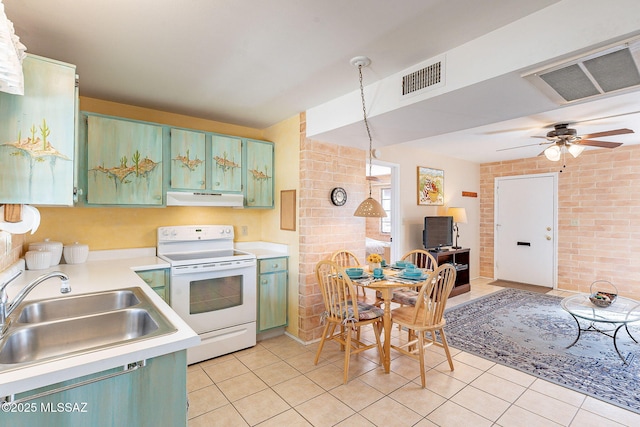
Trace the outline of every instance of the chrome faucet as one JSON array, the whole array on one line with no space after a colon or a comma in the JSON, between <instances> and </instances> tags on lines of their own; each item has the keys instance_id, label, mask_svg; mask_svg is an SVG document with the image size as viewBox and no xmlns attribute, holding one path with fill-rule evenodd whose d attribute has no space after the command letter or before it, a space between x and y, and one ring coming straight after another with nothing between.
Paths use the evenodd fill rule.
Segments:
<instances>
[{"instance_id":1,"label":"chrome faucet","mask_svg":"<svg viewBox=\"0 0 640 427\"><path fill-rule=\"evenodd\" d=\"M11 303L8 302L8 297L5 288L22 273L22 270L18 270L18 272L11 277L4 283L0 287L0 337L4 333L7 326L7 319L15 309L36 286L50 278L57 277L61 278L61 285L60 292L64 294L68 293L72 290L69 284L69 277L65 274L59 271L51 272L38 277L28 284L19 292Z\"/></svg>"}]
</instances>

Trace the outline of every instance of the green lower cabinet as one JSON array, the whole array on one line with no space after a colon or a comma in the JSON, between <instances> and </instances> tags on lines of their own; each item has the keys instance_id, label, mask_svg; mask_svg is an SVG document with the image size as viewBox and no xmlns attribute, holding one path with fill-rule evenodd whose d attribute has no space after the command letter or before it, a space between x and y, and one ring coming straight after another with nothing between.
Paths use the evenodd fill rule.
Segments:
<instances>
[{"instance_id":1,"label":"green lower cabinet","mask_svg":"<svg viewBox=\"0 0 640 427\"><path fill-rule=\"evenodd\" d=\"M142 278L145 282L148 285L168 304L170 304L170 291L169 286L170 280L169 269L154 269L152 270L148 270L136 271L136 274Z\"/></svg>"},{"instance_id":2,"label":"green lower cabinet","mask_svg":"<svg viewBox=\"0 0 640 427\"><path fill-rule=\"evenodd\" d=\"M29 427L38 426L57 427L134 426L138 427L175 426L187 426L186 357L185 350L146 360L146 365L133 371L41 397L17 403L5 403L0 418L0 425L15 427ZM56 390L76 383L122 371L121 367L15 395L16 401L51 390Z\"/></svg>"},{"instance_id":3,"label":"green lower cabinet","mask_svg":"<svg viewBox=\"0 0 640 427\"><path fill-rule=\"evenodd\" d=\"M270 258L259 260L258 275L258 333L273 328L287 326L288 322L287 316L288 280L288 257L280 257L278 258Z\"/></svg>"}]
</instances>

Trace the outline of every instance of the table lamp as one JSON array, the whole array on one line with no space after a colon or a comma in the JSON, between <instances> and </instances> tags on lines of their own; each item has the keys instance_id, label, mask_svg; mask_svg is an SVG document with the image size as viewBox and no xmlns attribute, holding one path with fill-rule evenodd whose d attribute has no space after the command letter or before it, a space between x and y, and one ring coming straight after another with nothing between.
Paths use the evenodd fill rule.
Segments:
<instances>
[{"instance_id":1,"label":"table lamp","mask_svg":"<svg viewBox=\"0 0 640 427\"><path fill-rule=\"evenodd\" d=\"M467 217L465 208L459 207L450 207L447 211L447 215L453 217L454 225L454 230L456 234L455 237L455 244L452 249L459 249L462 247L458 245L459 230L458 223L467 223Z\"/></svg>"}]
</instances>

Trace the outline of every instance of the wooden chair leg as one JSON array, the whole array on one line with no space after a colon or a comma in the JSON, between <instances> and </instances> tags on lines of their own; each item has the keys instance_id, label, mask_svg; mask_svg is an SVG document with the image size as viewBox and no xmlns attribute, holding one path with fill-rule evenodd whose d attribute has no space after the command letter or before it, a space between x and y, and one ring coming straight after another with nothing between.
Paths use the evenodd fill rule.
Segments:
<instances>
[{"instance_id":1,"label":"wooden chair leg","mask_svg":"<svg viewBox=\"0 0 640 427\"><path fill-rule=\"evenodd\" d=\"M344 367L343 384L347 384L348 380L349 363L350 359L351 348L352 328L351 326L347 326L345 345L345 356Z\"/></svg>"},{"instance_id":2,"label":"wooden chair leg","mask_svg":"<svg viewBox=\"0 0 640 427\"><path fill-rule=\"evenodd\" d=\"M330 325L330 324L331 323L327 322L323 330L323 334L317 350L316 355L314 362L314 365L317 365L322 350L327 336Z\"/></svg>"},{"instance_id":3,"label":"wooden chair leg","mask_svg":"<svg viewBox=\"0 0 640 427\"><path fill-rule=\"evenodd\" d=\"M425 337L423 331L418 332L418 345L420 368L421 382L423 390L426 386L426 378L425 370L424 351L425 343L424 339Z\"/></svg>"},{"instance_id":4,"label":"wooden chair leg","mask_svg":"<svg viewBox=\"0 0 640 427\"><path fill-rule=\"evenodd\" d=\"M379 356L380 361L380 365L384 365L384 353L380 336L381 334L382 324L380 319L379 321L373 323L375 337L376 339Z\"/></svg>"},{"instance_id":5,"label":"wooden chair leg","mask_svg":"<svg viewBox=\"0 0 640 427\"><path fill-rule=\"evenodd\" d=\"M442 344L443 347L447 357L451 372L452 371L454 371L454 367L452 359L444 331L442 328L439 331L441 336Z\"/></svg>"}]
</instances>

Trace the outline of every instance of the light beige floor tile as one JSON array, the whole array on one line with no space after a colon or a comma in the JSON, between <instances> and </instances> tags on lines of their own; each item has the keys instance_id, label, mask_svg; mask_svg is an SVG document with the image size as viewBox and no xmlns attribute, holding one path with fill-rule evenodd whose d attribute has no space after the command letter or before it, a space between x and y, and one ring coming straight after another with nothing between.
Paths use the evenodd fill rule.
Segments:
<instances>
[{"instance_id":1,"label":"light beige floor tile","mask_svg":"<svg viewBox=\"0 0 640 427\"><path fill-rule=\"evenodd\" d=\"M520 385L489 373L485 373L479 377L470 384L477 388L508 402L512 403L523 394L526 388Z\"/></svg>"},{"instance_id":2,"label":"light beige floor tile","mask_svg":"<svg viewBox=\"0 0 640 427\"><path fill-rule=\"evenodd\" d=\"M337 424L336 423L336 427L376 427L375 425L361 415L359 414L354 414L352 416Z\"/></svg>"},{"instance_id":3,"label":"light beige floor tile","mask_svg":"<svg viewBox=\"0 0 640 427\"><path fill-rule=\"evenodd\" d=\"M429 414L426 418L441 427L459 427L463 426L484 427L491 427L493 422L475 413L452 402L448 401Z\"/></svg>"},{"instance_id":4,"label":"light beige floor tile","mask_svg":"<svg viewBox=\"0 0 640 427\"><path fill-rule=\"evenodd\" d=\"M475 355L468 353L464 352L460 352L454 356L454 367L456 362L460 362L466 365L471 366L482 371L486 371L495 365L496 363L479 357Z\"/></svg>"},{"instance_id":5,"label":"light beige floor tile","mask_svg":"<svg viewBox=\"0 0 640 427\"><path fill-rule=\"evenodd\" d=\"M421 420L422 416L389 397L385 397L359 412L363 416L376 425L381 426L411 426Z\"/></svg>"},{"instance_id":6,"label":"light beige floor tile","mask_svg":"<svg viewBox=\"0 0 640 427\"><path fill-rule=\"evenodd\" d=\"M227 405L229 401L218 388L217 386L212 385L207 387L188 393L189 408L188 409L188 418L193 418L223 406Z\"/></svg>"},{"instance_id":7,"label":"light beige floor tile","mask_svg":"<svg viewBox=\"0 0 640 427\"><path fill-rule=\"evenodd\" d=\"M272 346L268 347L271 352L280 358L285 360L291 357L302 355L311 355L315 356L315 354L313 353L303 345L294 341L290 339L288 343L282 343L276 346Z\"/></svg>"},{"instance_id":8,"label":"light beige floor tile","mask_svg":"<svg viewBox=\"0 0 640 427\"><path fill-rule=\"evenodd\" d=\"M495 421L507 410L510 405L510 403L483 391L472 387L466 387L449 399L453 402L474 412L485 418Z\"/></svg>"},{"instance_id":9,"label":"light beige floor tile","mask_svg":"<svg viewBox=\"0 0 640 427\"><path fill-rule=\"evenodd\" d=\"M621 427L625 425L608 419L599 415L580 409L577 414L572 421L570 425L572 427Z\"/></svg>"},{"instance_id":10,"label":"light beige floor tile","mask_svg":"<svg viewBox=\"0 0 640 427\"><path fill-rule=\"evenodd\" d=\"M193 419L190 419L188 423L188 427L225 427L232 426L236 427L249 426L231 404L229 404Z\"/></svg>"},{"instance_id":11,"label":"light beige floor tile","mask_svg":"<svg viewBox=\"0 0 640 427\"><path fill-rule=\"evenodd\" d=\"M541 379L536 379L529 389L536 391L550 397L577 407L581 406L584 402L586 397L584 394L577 392Z\"/></svg>"},{"instance_id":12,"label":"light beige floor tile","mask_svg":"<svg viewBox=\"0 0 640 427\"><path fill-rule=\"evenodd\" d=\"M203 388L212 385L213 381L211 379L202 369L198 368L197 370L188 371L187 378L187 392L189 392Z\"/></svg>"},{"instance_id":13,"label":"light beige floor tile","mask_svg":"<svg viewBox=\"0 0 640 427\"><path fill-rule=\"evenodd\" d=\"M511 406L496 422L496 426L507 427L560 427L561 425L539 415L530 412L522 408L515 406Z\"/></svg>"},{"instance_id":14,"label":"light beige floor tile","mask_svg":"<svg viewBox=\"0 0 640 427\"><path fill-rule=\"evenodd\" d=\"M197 366L204 368L208 366L218 364L232 359L236 359L235 354L226 354L228 355L223 355L218 357L206 360L198 363Z\"/></svg>"},{"instance_id":15,"label":"light beige floor tile","mask_svg":"<svg viewBox=\"0 0 640 427\"><path fill-rule=\"evenodd\" d=\"M325 365L329 363L326 359L321 356L320 360L318 361L318 365L314 364L315 353L310 354L312 355L303 354L286 359L286 362L302 373L306 373L314 370L321 366Z\"/></svg>"},{"instance_id":16,"label":"light beige floor tile","mask_svg":"<svg viewBox=\"0 0 640 427\"><path fill-rule=\"evenodd\" d=\"M365 357L361 357L361 355L351 356L349 363L349 379L352 379L358 377L363 374L376 369L383 369L381 365L378 360L373 361ZM344 360L339 360L331 364L342 370L344 366Z\"/></svg>"},{"instance_id":17,"label":"light beige floor tile","mask_svg":"<svg viewBox=\"0 0 640 427\"><path fill-rule=\"evenodd\" d=\"M273 386L280 383L300 375L300 372L285 362L280 360L280 361L262 368L252 371L269 386Z\"/></svg>"},{"instance_id":18,"label":"light beige floor tile","mask_svg":"<svg viewBox=\"0 0 640 427\"><path fill-rule=\"evenodd\" d=\"M313 426L307 421L296 411L292 409L287 410L287 411L277 415L257 425L260 427L311 427Z\"/></svg>"},{"instance_id":19,"label":"light beige floor tile","mask_svg":"<svg viewBox=\"0 0 640 427\"><path fill-rule=\"evenodd\" d=\"M525 387L528 387L534 382L536 378L531 375L522 372L512 368L498 364L496 364L487 371L488 372L496 376L510 381Z\"/></svg>"},{"instance_id":20,"label":"light beige floor tile","mask_svg":"<svg viewBox=\"0 0 640 427\"><path fill-rule=\"evenodd\" d=\"M203 367L204 372L216 383L224 381L242 374L249 373L250 369L242 363L237 358L231 358L217 364L207 365Z\"/></svg>"},{"instance_id":21,"label":"light beige floor tile","mask_svg":"<svg viewBox=\"0 0 640 427\"><path fill-rule=\"evenodd\" d=\"M450 398L451 397L465 387L465 383L451 376L435 370L431 370L426 373L426 388L446 398ZM414 383L420 385L420 378L414 380Z\"/></svg>"},{"instance_id":22,"label":"light beige floor tile","mask_svg":"<svg viewBox=\"0 0 640 427\"><path fill-rule=\"evenodd\" d=\"M324 393L324 389L308 378L304 376L299 376L279 384L273 386L274 391L290 405L294 407Z\"/></svg>"},{"instance_id":23,"label":"light beige floor tile","mask_svg":"<svg viewBox=\"0 0 640 427\"><path fill-rule=\"evenodd\" d=\"M578 409L577 407L560 401L532 390L527 390L514 404L518 406L562 425L568 425L576 414Z\"/></svg>"},{"instance_id":24,"label":"light beige floor tile","mask_svg":"<svg viewBox=\"0 0 640 427\"><path fill-rule=\"evenodd\" d=\"M422 416L426 416L447 400L445 398L428 389L422 389L421 386L414 383L410 383L388 395L393 399Z\"/></svg>"},{"instance_id":25,"label":"light beige floor tile","mask_svg":"<svg viewBox=\"0 0 640 427\"><path fill-rule=\"evenodd\" d=\"M254 425L273 417L290 409L289 405L271 389L266 389L234 402L235 408L250 425Z\"/></svg>"},{"instance_id":26,"label":"light beige floor tile","mask_svg":"<svg viewBox=\"0 0 640 427\"><path fill-rule=\"evenodd\" d=\"M409 357L401 356L391 361L391 371L409 380L413 380L420 376L420 368L419 361ZM425 369L426 370L432 369L427 366Z\"/></svg>"},{"instance_id":27,"label":"light beige floor tile","mask_svg":"<svg viewBox=\"0 0 640 427\"><path fill-rule=\"evenodd\" d=\"M280 361L281 359L268 350L266 349L260 349L253 352L237 356L238 360L250 369L253 370L261 368Z\"/></svg>"},{"instance_id":28,"label":"light beige floor tile","mask_svg":"<svg viewBox=\"0 0 640 427\"><path fill-rule=\"evenodd\" d=\"M422 420L415 424L413 427L438 427L436 424L431 421L427 419L422 419Z\"/></svg>"},{"instance_id":29,"label":"light beige floor tile","mask_svg":"<svg viewBox=\"0 0 640 427\"><path fill-rule=\"evenodd\" d=\"M384 397L384 394L359 379L350 380L346 385L341 385L330 390L331 394L346 404L355 411L359 411Z\"/></svg>"},{"instance_id":30,"label":"light beige floor tile","mask_svg":"<svg viewBox=\"0 0 640 427\"><path fill-rule=\"evenodd\" d=\"M267 385L253 373L249 372L218 383L217 385L227 398L229 401L233 402L267 388Z\"/></svg>"},{"instance_id":31,"label":"light beige floor tile","mask_svg":"<svg viewBox=\"0 0 640 427\"><path fill-rule=\"evenodd\" d=\"M328 364L306 373L307 377L326 390L329 390L343 384L343 379L344 371L342 366L339 367L333 364Z\"/></svg>"},{"instance_id":32,"label":"light beige floor tile","mask_svg":"<svg viewBox=\"0 0 640 427\"><path fill-rule=\"evenodd\" d=\"M467 384L471 383L474 380L483 374L483 370L474 367L460 362L456 363L454 360L454 370L451 372L450 367L447 361L445 361L438 365L434 369L445 374L453 377Z\"/></svg>"},{"instance_id":33,"label":"light beige floor tile","mask_svg":"<svg viewBox=\"0 0 640 427\"><path fill-rule=\"evenodd\" d=\"M385 373L383 369L376 369L360 376L359 379L383 393L388 394L398 389L407 384L409 380L393 372Z\"/></svg>"},{"instance_id":34,"label":"light beige floor tile","mask_svg":"<svg viewBox=\"0 0 640 427\"><path fill-rule=\"evenodd\" d=\"M347 419L355 413L352 409L327 392L322 394L295 407L298 412L314 426L319 427L332 426Z\"/></svg>"},{"instance_id":35,"label":"light beige floor tile","mask_svg":"<svg viewBox=\"0 0 640 427\"><path fill-rule=\"evenodd\" d=\"M599 415L628 426L640 426L640 414L635 413L610 404L588 396L581 408Z\"/></svg>"}]
</instances>

